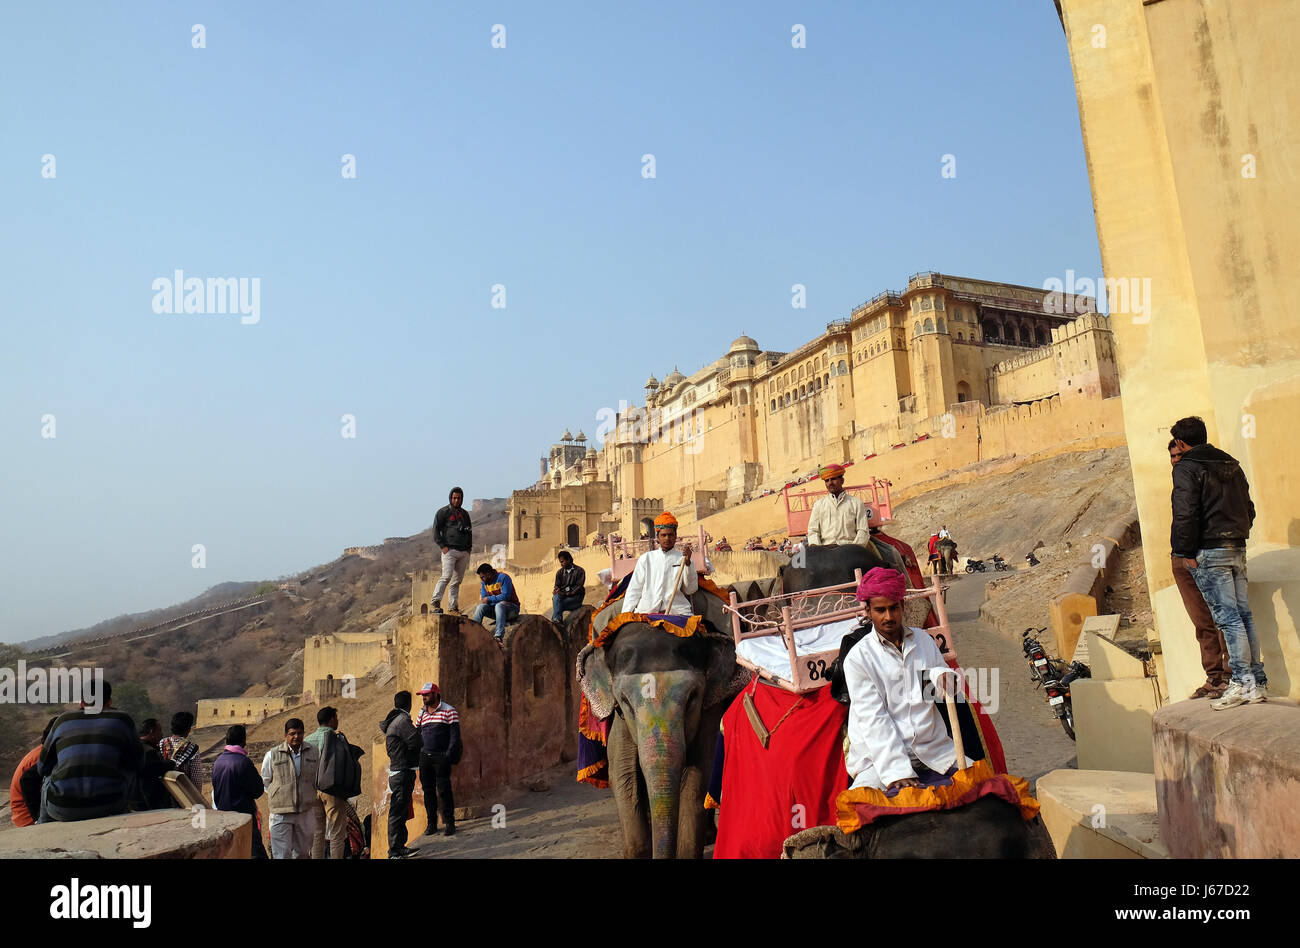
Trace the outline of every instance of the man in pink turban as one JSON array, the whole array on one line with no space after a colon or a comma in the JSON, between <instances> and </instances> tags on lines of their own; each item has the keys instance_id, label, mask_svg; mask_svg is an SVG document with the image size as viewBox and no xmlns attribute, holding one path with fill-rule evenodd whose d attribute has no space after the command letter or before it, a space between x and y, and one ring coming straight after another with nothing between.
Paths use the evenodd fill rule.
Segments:
<instances>
[{"instance_id":1,"label":"man in pink turban","mask_svg":"<svg viewBox=\"0 0 1300 948\"><path fill-rule=\"evenodd\" d=\"M888 792L907 787L932 783L965 761L957 762L953 741L934 702L920 683L947 667L934 639L924 630L902 626L902 609L907 586L903 574L894 569L879 567L870 570L859 584L856 597L866 603L875 634L864 635L842 660L846 689L850 699L847 735L849 744L845 764L855 787L867 786Z\"/></svg>"}]
</instances>

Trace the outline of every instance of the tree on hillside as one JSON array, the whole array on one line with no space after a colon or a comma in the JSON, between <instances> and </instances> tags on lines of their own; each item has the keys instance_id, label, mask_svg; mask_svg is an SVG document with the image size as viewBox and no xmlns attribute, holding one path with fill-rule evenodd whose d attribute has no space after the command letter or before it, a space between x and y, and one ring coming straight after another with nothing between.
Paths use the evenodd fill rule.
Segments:
<instances>
[{"instance_id":1,"label":"tree on hillside","mask_svg":"<svg viewBox=\"0 0 1300 948\"><path fill-rule=\"evenodd\" d=\"M146 718L154 717L161 721L165 718L169 721L171 716L154 705L145 686L128 681L113 685L112 704L115 709L123 711L130 715L137 725Z\"/></svg>"}]
</instances>

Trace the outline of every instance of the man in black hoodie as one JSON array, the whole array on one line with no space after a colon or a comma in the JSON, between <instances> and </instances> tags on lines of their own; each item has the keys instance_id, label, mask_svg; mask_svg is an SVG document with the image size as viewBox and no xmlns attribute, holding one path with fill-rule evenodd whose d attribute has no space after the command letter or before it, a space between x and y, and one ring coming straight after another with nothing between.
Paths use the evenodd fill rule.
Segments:
<instances>
[{"instance_id":1,"label":"man in black hoodie","mask_svg":"<svg viewBox=\"0 0 1300 948\"><path fill-rule=\"evenodd\" d=\"M390 760L389 771L389 785L390 793L388 823L389 858L406 858L419 852L418 848L407 847L407 814L411 804L417 769L419 764L420 736L410 717L412 698L410 691L400 691L394 695L394 707L380 725L385 735L385 745Z\"/></svg>"},{"instance_id":2,"label":"man in black hoodie","mask_svg":"<svg viewBox=\"0 0 1300 948\"><path fill-rule=\"evenodd\" d=\"M1255 515L1244 473L1236 459L1208 443L1205 424L1198 416L1178 420L1170 429L1176 448L1183 453L1173 468L1171 546L1174 556L1182 558L1205 600L1227 646L1231 680L1223 695L1210 703L1216 711L1266 700L1267 679L1262 662L1259 644L1248 601L1245 546Z\"/></svg>"},{"instance_id":3,"label":"man in black hoodie","mask_svg":"<svg viewBox=\"0 0 1300 948\"><path fill-rule=\"evenodd\" d=\"M432 614L442 614L441 602L444 590L450 581L449 612L454 615L462 615L458 603L459 589L467 568L472 542L472 526L468 512L463 509L464 493L460 487L454 487L449 494L449 503L436 513L434 528L434 539L441 552L441 575L432 597Z\"/></svg>"}]
</instances>

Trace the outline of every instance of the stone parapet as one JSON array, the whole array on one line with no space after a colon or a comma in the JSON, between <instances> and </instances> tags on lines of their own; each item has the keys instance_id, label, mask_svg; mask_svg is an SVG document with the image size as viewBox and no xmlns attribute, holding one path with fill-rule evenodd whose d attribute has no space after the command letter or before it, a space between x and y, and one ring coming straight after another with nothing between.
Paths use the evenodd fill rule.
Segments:
<instances>
[{"instance_id":1,"label":"stone parapet","mask_svg":"<svg viewBox=\"0 0 1300 948\"><path fill-rule=\"evenodd\" d=\"M252 823L250 815L206 809L198 816L189 810L172 808L132 813L78 822L52 822L0 832L0 858L179 859L251 859Z\"/></svg>"},{"instance_id":2,"label":"stone parapet","mask_svg":"<svg viewBox=\"0 0 1300 948\"><path fill-rule=\"evenodd\" d=\"M1173 858L1300 858L1300 743L1295 736L1300 728L1300 707L1289 701L1275 699L1262 704L1246 705L1224 711L1213 711L1208 700L1180 701L1161 709L1153 717L1155 775L1160 831Z\"/></svg>"}]
</instances>

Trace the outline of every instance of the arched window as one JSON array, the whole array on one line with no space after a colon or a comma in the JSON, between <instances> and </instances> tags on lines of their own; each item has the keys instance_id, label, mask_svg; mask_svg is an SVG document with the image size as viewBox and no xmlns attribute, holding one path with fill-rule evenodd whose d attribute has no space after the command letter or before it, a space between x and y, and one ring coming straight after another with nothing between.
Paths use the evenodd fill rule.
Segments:
<instances>
[{"instance_id":1,"label":"arched window","mask_svg":"<svg viewBox=\"0 0 1300 948\"><path fill-rule=\"evenodd\" d=\"M822 383L820 378L814 379L815 389L818 391L820 391L822 387Z\"/></svg>"},{"instance_id":2,"label":"arched window","mask_svg":"<svg viewBox=\"0 0 1300 948\"><path fill-rule=\"evenodd\" d=\"M937 331L941 333L946 333L947 329L945 321L941 316L937 321Z\"/></svg>"},{"instance_id":3,"label":"arched window","mask_svg":"<svg viewBox=\"0 0 1300 948\"><path fill-rule=\"evenodd\" d=\"M957 335L958 341L963 341L964 337L962 332L958 331Z\"/></svg>"},{"instance_id":4,"label":"arched window","mask_svg":"<svg viewBox=\"0 0 1300 948\"><path fill-rule=\"evenodd\" d=\"M933 332L935 328L934 323L932 318L928 317L924 322L924 331L927 333Z\"/></svg>"},{"instance_id":5,"label":"arched window","mask_svg":"<svg viewBox=\"0 0 1300 948\"><path fill-rule=\"evenodd\" d=\"M957 390L957 398L959 403L967 401L970 399L970 385L964 381L958 381L956 388Z\"/></svg>"},{"instance_id":6,"label":"arched window","mask_svg":"<svg viewBox=\"0 0 1300 948\"><path fill-rule=\"evenodd\" d=\"M797 371L797 379L803 379L805 373L804 366L801 365Z\"/></svg>"},{"instance_id":7,"label":"arched window","mask_svg":"<svg viewBox=\"0 0 1300 948\"><path fill-rule=\"evenodd\" d=\"M830 378L829 374L825 374L823 378L824 384L828 385L829 383L829 378Z\"/></svg>"},{"instance_id":8,"label":"arched window","mask_svg":"<svg viewBox=\"0 0 1300 948\"><path fill-rule=\"evenodd\" d=\"M577 547L580 545L579 528L577 524L570 524L567 529L567 545L571 547Z\"/></svg>"},{"instance_id":9,"label":"arched window","mask_svg":"<svg viewBox=\"0 0 1300 948\"><path fill-rule=\"evenodd\" d=\"M776 407L776 403L775 399L771 399L771 404L770 411L775 413Z\"/></svg>"},{"instance_id":10,"label":"arched window","mask_svg":"<svg viewBox=\"0 0 1300 948\"><path fill-rule=\"evenodd\" d=\"M1047 336L1043 328L1041 326L1036 329L1035 334L1037 345L1044 345L1048 344Z\"/></svg>"},{"instance_id":11,"label":"arched window","mask_svg":"<svg viewBox=\"0 0 1300 948\"><path fill-rule=\"evenodd\" d=\"M918 320L914 324L914 335L919 335L921 332L921 324Z\"/></svg>"},{"instance_id":12,"label":"arched window","mask_svg":"<svg viewBox=\"0 0 1300 948\"><path fill-rule=\"evenodd\" d=\"M748 391L743 388L739 390L739 405L748 405Z\"/></svg>"},{"instance_id":13,"label":"arched window","mask_svg":"<svg viewBox=\"0 0 1300 948\"><path fill-rule=\"evenodd\" d=\"M844 360L840 360L838 364L839 371L841 375L846 374L847 372L847 367Z\"/></svg>"}]
</instances>

